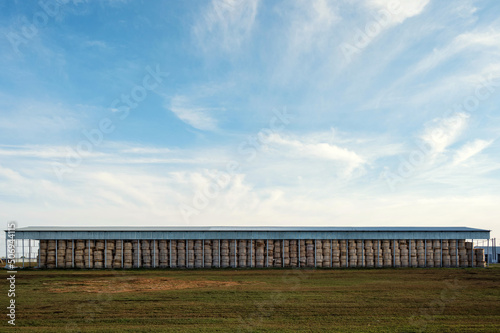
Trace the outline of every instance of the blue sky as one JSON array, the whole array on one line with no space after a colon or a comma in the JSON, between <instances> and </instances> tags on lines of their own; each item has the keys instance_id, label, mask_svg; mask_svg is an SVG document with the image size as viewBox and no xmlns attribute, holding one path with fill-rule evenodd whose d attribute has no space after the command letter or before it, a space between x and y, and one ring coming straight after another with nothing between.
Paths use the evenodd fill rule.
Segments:
<instances>
[{"instance_id":1,"label":"blue sky","mask_svg":"<svg viewBox=\"0 0 500 333\"><path fill-rule=\"evenodd\" d=\"M337 1L316 0L264 1L253 0L173 1L49 1L43 6L35 2L7 1L0 2L0 220L16 220L21 225L170 225L465 226L493 229L493 236L500 237L500 112L500 5L499 1L375 0Z\"/></svg>"}]
</instances>

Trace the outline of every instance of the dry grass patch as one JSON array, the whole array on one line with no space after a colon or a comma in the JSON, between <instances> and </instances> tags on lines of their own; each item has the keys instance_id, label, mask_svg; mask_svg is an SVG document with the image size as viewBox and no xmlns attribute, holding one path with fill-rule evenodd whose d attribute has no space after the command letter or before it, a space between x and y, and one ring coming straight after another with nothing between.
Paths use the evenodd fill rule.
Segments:
<instances>
[{"instance_id":1,"label":"dry grass patch","mask_svg":"<svg viewBox=\"0 0 500 333\"><path fill-rule=\"evenodd\" d=\"M83 281L63 281L46 282L42 283L49 288L50 292L57 293L69 293L73 292L96 293L118 293L141 292L149 292L171 290L206 288L220 288L231 287L244 284L240 282L228 281L215 281L203 280L193 281L159 277L155 278L140 278L100 279L95 279Z\"/></svg>"}]
</instances>

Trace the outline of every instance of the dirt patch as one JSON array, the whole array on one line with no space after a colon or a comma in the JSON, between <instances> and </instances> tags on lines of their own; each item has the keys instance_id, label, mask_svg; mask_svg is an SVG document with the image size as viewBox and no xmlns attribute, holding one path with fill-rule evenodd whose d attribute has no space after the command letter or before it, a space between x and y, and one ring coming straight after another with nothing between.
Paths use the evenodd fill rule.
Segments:
<instances>
[{"instance_id":1,"label":"dirt patch","mask_svg":"<svg viewBox=\"0 0 500 333\"><path fill-rule=\"evenodd\" d=\"M149 292L169 290L189 289L198 288L220 288L235 286L243 283L231 281L190 281L165 278L117 278L115 279L97 279L81 281L47 282L43 284L48 286L51 292L56 293L81 292L90 293L115 293L138 292Z\"/></svg>"}]
</instances>

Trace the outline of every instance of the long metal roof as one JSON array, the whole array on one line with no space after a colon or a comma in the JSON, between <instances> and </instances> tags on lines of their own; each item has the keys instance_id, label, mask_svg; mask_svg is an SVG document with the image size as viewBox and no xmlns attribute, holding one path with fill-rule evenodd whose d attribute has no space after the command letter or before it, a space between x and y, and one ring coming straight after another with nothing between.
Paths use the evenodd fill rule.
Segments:
<instances>
[{"instance_id":1,"label":"long metal roof","mask_svg":"<svg viewBox=\"0 0 500 333\"><path fill-rule=\"evenodd\" d=\"M477 231L486 232L491 230L463 227L375 227L281 227L255 226L215 226L211 227L201 226L190 227L180 226L165 227L161 226L147 226L143 227L129 226L94 226L78 227L56 226L30 226L16 229L16 231L36 231L40 232L47 231L120 231L133 231L137 232L144 231L217 231L332 231L336 232L353 231L357 232L364 231L378 231L382 232L391 231L408 231L431 232L458 232Z\"/></svg>"},{"instance_id":2,"label":"long metal roof","mask_svg":"<svg viewBox=\"0 0 500 333\"><path fill-rule=\"evenodd\" d=\"M158 226L136 227L92 226L80 227L53 226L49 227L25 227L16 229L15 239L108 239L129 240L152 239L271 239L490 239L490 230L461 227L269 227L263 226L255 227L233 226L195 227L187 226L165 227Z\"/></svg>"}]
</instances>

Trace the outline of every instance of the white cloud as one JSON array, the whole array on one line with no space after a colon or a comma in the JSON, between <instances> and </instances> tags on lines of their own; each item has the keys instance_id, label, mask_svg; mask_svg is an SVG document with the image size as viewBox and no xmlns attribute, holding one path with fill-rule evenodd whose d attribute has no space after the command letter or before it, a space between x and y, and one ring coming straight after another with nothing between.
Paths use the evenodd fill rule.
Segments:
<instances>
[{"instance_id":1,"label":"white cloud","mask_svg":"<svg viewBox=\"0 0 500 333\"><path fill-rule=\"evenodd\" d=\"M0 156L5 156L22 157L31 158L54 159L63 159L69 156L75 157L76 151L73 147L67 146L59 146L37 145L10 146L0 145ZM106 156L106 154L98 152L81 151L78 153L82 158L97 157L102 157Z\"/></svg>"},{"instance_id":2,"label":"white cloud","mask_svg":"<svg viewBox=\"0 0 500 333\"><path fill-rule=\"evenodd\" d=\"M186 123L195 128L202 130L207 130L212 131L217 129L217 121L208 113L214 109L208 108L198 107L191 105L189 100L184 96L174 96L171 100L169 109L181 120Z\"/></svg>"},{"instance_id":3,"label":"white cloud","mask_svg":"<svg viewBox=\"0 0 500 333\"><path fill-rule=\"evenodd\" d=\"M331 27L341 19L336 12L331 6L331 3L324 0L314 0L312 1L296 1L297 8L291 20L290 31L288 32L289 38L289 52L296 53L300 53L309 51L315 46L323 46L331 36Z\"/></svg>"},{"instance_id":4,"label":"white cloud","mask_svg":"<svg viewBox=\"0 0 500 333\"><path fill-rule=\"evenodd\" d=\"M466 128L469 115L464 113L458 113L446 118L439 118L435 119L428 125L421 136L421 139L431 147L433 153L442 153L451 145L456 142L459 137Z\"/></svg>"},{"instance_id":5,"label":"white cloud","mask_svg":"<svg viewBox=\"0 0 500 333\"><path fill-rule=\"evenodd\" d=\"M172 150L167 148L163 148L145 147L129 147L131 148L126 148L122 150L123 153L140 154L168 154L172 152Z\"/></svg>"},{"instance_id":6,"label":"white cloud","mask_svg":"<svg viewBox=\"0 0 500 333\"><path fill-rule=\"evenodd\" d=\"M17 181L24 181L24 178L17 172L11 169L3 167L0 164L0 177L10 180Z\"/></svg>"},{"instance_id":7,"label":"white cloud","mask_svg":"<svg viewBox=\"0 0 500 333\"><path fill-rule=\"evenodd\" d=\"M480 56L484 56L485 48L490 47L497 49L497 56L500 49L500 45L498 42L500 39L500 31L492 30L486 31L479 31L463 33L457 36L448 44L441 48L435 49L428 55L415 65L413 70L405 77L407 78L412 77L418 74L425 73L431 70L455 55L459 53L479 47L477 50Z\"/></svg>"},{"instance_id":8,"label":"white cloud","mask_svg":"<svg viewBox=\"0 0 500 333\"><path fill-rule=\"evenodd\" d=\"M212 0L196 23L193 27L193 32L202 48L206 50L215 47L226 52L237 51L243 43L249 36L253 28L258 9L259 0Z\"/></svg>"},{"instance_id":9,"label":"white cloud","mask_svg":"<svg viewBox=\"0 0 500 333\"><path fill-rule=\"evenodd\" d=\"M490 146L493 140L487 141L479 139L473 140L475 141L468 142L458 149L456 150L453 162L456 165L461 163L476 155L482 151L489 146Z\"/></svg>"},{"instance_id":10,"label":"white cloud","mask_svg":"<svg viewBox=\"0 0 500 333\"><path fill-rule=\"evenodd\" d=\"M366 162L363 158L353 151L336 145L324 142L312 142L306 138L301 140L284 137L278 134L270 134L267 139L267 143L281 146L278 151L293 158L307 158L311 159L337 161L344 163L347 167L349 171L360 167Z\"/></svg>"},{"instance_id":11,"label":"white cloud","mask_svg":"<svg viewBox=\"0 0 500 333\"><path fill-rule=\"evenodd\" d=\"M391 21L390 25L403 22L407 19L421 14L430 1L431 0L401 0L397 1L391 0L367 0L366 5L377 10L390 10L391 14Z\"/></svg>"}]
</instances>

